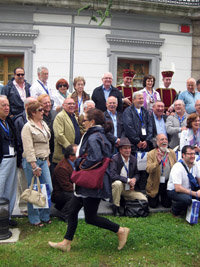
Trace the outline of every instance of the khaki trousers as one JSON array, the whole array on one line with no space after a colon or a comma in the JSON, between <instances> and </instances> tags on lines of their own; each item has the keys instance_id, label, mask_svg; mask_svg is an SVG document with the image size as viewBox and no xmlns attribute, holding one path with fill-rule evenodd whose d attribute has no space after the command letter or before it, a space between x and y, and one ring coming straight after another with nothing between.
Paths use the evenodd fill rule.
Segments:
<instances>
[{"instance_id":1,"label":"khaki trousers","mask_svg":"<svg viewBox=\"0 0 200 267\"><path fill-rule=\"evenodd\" d=\"M119 207L120 206L120 202L121 196L123 196L125 200L136 200L134 199L142 200L146 200L147 202L147 199L145 195L143 193L135 191L136 190L125 190L125 184L118 180L112 183L112 190L113 204Z\"/></svg>"}]
</instances>

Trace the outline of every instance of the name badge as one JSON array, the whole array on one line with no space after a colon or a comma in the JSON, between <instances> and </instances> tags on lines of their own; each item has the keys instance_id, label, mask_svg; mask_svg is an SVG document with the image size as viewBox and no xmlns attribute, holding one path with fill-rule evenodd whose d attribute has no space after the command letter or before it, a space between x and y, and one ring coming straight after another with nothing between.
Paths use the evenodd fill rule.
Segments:
<instances>
[{"instance_id":1,"label":"name badge","mask_svg":"<svg viewBox=\"0 0 200 267\"><path fill-rule=\"evenodd\" d=\"M165 183L165 176L160 176L160 183Z\"/></svg>"},{"instance_id":2,"label":"name badge","mask_svg":"<svg viewBox=\"0 0 200 267\"><path fill-rule=\"evenodd\" d=\"M130 185L126 183L125 186L125 191L131 190L130 189Z\"/></svg>"},{"instance_id":3,"label":"name badge","mask_svg":"<svg viewBox=\"0 0 200 267\"><path fill-rule=\"evenodd\" d=\"M9 155L13 155L11 156L15 155L14 147L13 146L9 146Z\"/></svg>"},{"instance_id":4,"label":"name badge","mask_svg":"<svg viewBox=\"0 0 200 267\"><path fill-rule=\"evenodd\" d=\"M146 129L145 128L141 128L142 134L142 135L146 135Z\"/></svg>"}]
</instances>

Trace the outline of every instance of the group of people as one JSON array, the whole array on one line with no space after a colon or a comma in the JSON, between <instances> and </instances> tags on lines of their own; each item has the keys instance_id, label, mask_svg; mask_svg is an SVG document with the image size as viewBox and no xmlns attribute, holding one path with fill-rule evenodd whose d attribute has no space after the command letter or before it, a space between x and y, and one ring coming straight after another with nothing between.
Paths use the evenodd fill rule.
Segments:
<instances>
[{"instance_id":1,"label":"group of people","mask_svg":"<svg viewBox=\"0 0 200 267\"><path fill-rule=\"evenodd\" d=\"M63 241L59 243L48 242L50 246L65 251L70 251L71 243L77 227L79 210L84 206L85 218L86 222L112 231L117 234L119 242L118 249L123 249L130 230L97 215L97 212L101 199L109 199L112 203L113 215L120 214L120 200L141 200L148 201L150 207L155 208L160 204L165 207L172 207L172 213L177 216L184 212L191 203L193 198L200 198L200 190L191 188L188 176L189 171L200 183L200 176L197 158L200 151L200 94L196 89L196 81L192 78L187 79L187 90L177 95L176 90L170 87L173 74L172 70L162 72L164 88L154 89L155 79L154 75L145 75L143 82L144 89L139 90L132 85L135 71L127 69L123 71L123 83L117 87L112 86L113 78L111 73L105 73L102 78L102 84L94 89L91 98L84 89L86 83L84 78L79 76L74 79L74 93L68 93L69 83L64 79L59 79L56 84L56 91L48 87L48 69L44 67L38 67L38 80L31 85L24 79L25 73L23 67L19 67L14 70L14 78L1 89L0 102L0 196L10 200L10 226L16 226L16 222L11 217L15 202L17 190L17 182L22 185L22 179L26 179L28 187L34 175L39 177L42 184L48 184L49 190L52 195L52 200L62 219L68 222L68 229ZM103 189L90 189L79 186L74 186L70 179L74 170L90 169L105 158L112 158L109 166L104 175ZM40 227L51 223L49 208L41 209L34 209L32 204L28 203L28 219L31 224ZM143 161L143 168L139 167L139 160ZM182 160L177 162L180 151Z\"/></svg>"}]
</instances>

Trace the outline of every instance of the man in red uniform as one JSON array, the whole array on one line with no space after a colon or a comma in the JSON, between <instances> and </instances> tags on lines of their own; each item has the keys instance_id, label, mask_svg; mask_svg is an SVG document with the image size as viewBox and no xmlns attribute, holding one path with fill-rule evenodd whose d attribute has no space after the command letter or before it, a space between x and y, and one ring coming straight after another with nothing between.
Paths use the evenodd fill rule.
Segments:
<instances>
[{"instance_id":1,"label":"man in red uniform","mask_svg":"<svg viewBox=\"0 0 200 267\"><path fill-rule=\"evenodd\" d=\"M157 88L156 91L160 94L161 100L165 105L165 110L166 112L173 103L177 95L177 93L175 89L171 88L170 87L172 81L172 77L174 73L173 71L163 71L162 74L163 78L163 82L164 86L163 88Z\"/></svg>"},{"instance_id":2,"label":"man in red uniform","mask_svg":"<svg viewBox=\"0 0 200 267\"><path fill-rule=\"evenodd\" d=\"M117 86L118 90L120 90L122 94L123 100L122 98L124 108L126 108L128 106L132 105L132 99L133 93L137 91L137 88L132 86L132 82L135 75L135 71L134 70L124 69L123 72L123 83L121 85Z\"/></svg>"}]
</instances>

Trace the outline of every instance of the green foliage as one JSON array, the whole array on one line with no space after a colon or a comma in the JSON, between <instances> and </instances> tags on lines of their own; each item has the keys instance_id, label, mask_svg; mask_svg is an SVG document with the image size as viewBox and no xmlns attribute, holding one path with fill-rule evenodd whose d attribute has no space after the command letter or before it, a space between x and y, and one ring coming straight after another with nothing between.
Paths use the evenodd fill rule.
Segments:
<instances>
[{"instance_id":1,"label":"green foliage","mask_svg":"<svg viewBox=\"0 0 200 267\"><path fill-rule=\"evenodd\" d=\"M0 256L1 254L0 266L21 267L25 266L34 267L74 266L79 267L90 267L103 266L107 267L116 266L184 266L199 266L200 236L200 223L191 227L183 218L175 218L169 213L158 213L153 214L146 218L131 218L106 216L107 218L123 226L129 227L131 229L127 244L121 252L117 250L118 241L116 235L109 231L86 224L84 220L79 220L78 227L72 244L72 248L70 252L66 253L53 249L48 246L48 241L52 241L57 242L62 240L66 230L66 224L54 218L52 224L42 228L34 227L29 224L27 218L23 218L17 219L21 232L19 242L12 244L0 244Z\"/></svg>"},{"instance_id":2,"label":"green foliage","mask_svg":"<svg viewBox=\"0 0 200 267\"><path fill-rule=\"evenodd\" d=\"M99 4L103 1L101 0L90 0L91 4L86 5L78 10L78 14L79 16L82 11L91 10L92 12L92 14L90 20L89 24L90 23L92 22L90 21L94 21L98 23L98 18L100 18L99 26L101 26L105 21L105 19L111 16L111 9L113 2L113 0L107 0L107 5L105 10L103 10L99 9Z\"/></svg>"}]
</instances>

